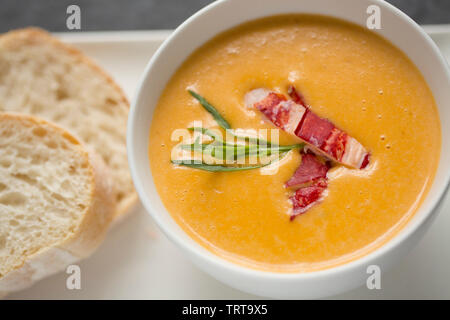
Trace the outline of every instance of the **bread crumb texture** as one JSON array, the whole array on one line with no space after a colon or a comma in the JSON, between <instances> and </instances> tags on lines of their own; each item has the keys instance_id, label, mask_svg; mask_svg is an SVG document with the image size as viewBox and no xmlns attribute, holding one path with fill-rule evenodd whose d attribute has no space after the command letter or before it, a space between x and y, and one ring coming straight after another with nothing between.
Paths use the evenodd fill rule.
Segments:
<instances>
[{"instance_id":1,"label":"bread crumb texture","mask_svg":"<svg viewBox=\"0 0 450 320\"><path fill-rule=\"evenodd\" d=\"M10 271L23 265L26 259L43 248L50 247L69 237L75 232L90 202L94 184L89 159L80 143L71 136L63 131L59 132L55 127L44 124L38 125L34 122L25 118L20 120L14 119L2 120L0 127L0 278Z\"/></svg>"},{"instance_id":2,"label":"bread crumb texture","mask_svg":"<svg viewBox=\"0 0 450 320\"><path fill-rule=\"evenodd\" d=\"M94 150L101 156L113 175L119 214L124 212L137 199L128 168L126 152L126 128L128 109L128 103L121 89L99 68L77 50L60 42L42 30L30 28L11 32L0 37L0 111L18 112L30 114L46 119L66 128ZM58 184L65 202L71 197L64 198L64 185L55 176L45 182L49 184L46 188L53 192L53 183ZM23 202L23 194L15 194L7 190L9 202L19 204ZM38 182L40 187L46 185L40 181L23 181L17 176L14 181L35 187ZM28 157L22 161L39 161ZM53 143L49 139L49 152ZM8 162L7 157L1 161Z\"/></svg>"}]
</instances>

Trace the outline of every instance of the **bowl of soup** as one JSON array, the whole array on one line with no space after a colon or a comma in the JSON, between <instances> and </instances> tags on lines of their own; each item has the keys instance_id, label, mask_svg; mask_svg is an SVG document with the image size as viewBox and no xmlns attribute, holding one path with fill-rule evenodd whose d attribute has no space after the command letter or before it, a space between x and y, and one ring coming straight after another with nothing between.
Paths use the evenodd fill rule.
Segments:
<instances>
[{"instance_id":1,"label":"bowl of soup","mask_svg":"<svg viewBox=\"0 0 450 320\"><path fill-rule=\"evenodd\" d=\"M415 245L436 214L449 182L450 142L442 137L450 135L450 127L441 125L450 118L449 70L437 47L418 25L397 9L383 1L353 0L281 1L261 0L226 0L213 3L190 18L174 32L151 59L145 71L130 110L127 138L129 162L134 183L144 206L164 233L201 269L230 286L251 293L272 298L315 298L336 294L362 285L373 272L383 271Z\"/></svg>"}]
</instances>

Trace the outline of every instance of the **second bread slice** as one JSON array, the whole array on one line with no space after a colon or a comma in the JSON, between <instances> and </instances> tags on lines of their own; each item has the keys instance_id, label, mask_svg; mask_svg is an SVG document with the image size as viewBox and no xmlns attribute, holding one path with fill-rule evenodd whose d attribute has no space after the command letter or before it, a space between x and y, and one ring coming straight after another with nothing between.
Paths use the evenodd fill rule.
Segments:
<instances>
[{"instance_id":1,"label":"second bread slice","mask_svg":"<svg viewBox=\"0 0 450 320\"><path fill-rule=\"evenodd\" d=\"M115 183L117 210L117 217L122 216L137 200L128 167L126 151L126 128L128 109L128 102L122 91L109 76L78 50L62 43L43 30L31 28L7 32L0 37L0 111L31 114L51 121L65 128L78 137L100 155L109 168Z\"/></svg>"}]
</instances>

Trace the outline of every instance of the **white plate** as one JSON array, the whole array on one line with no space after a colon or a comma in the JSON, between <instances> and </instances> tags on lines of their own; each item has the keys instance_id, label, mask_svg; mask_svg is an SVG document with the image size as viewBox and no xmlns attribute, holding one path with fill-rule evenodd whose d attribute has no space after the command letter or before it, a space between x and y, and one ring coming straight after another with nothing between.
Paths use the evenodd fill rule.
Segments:
<instances>
[{"instance_id":1,"label":"white plate","mask_svg":"<svg viewBox=\"0 0 450 320\"><path fill-rule=\"evenodd\" d=\"M32 287L22 292L11 294L7 299L250 299L259 298L238 291L220 283L197 269L183 255L155 226L140 204L129 218L111 230L106 240L99 250L90 258L80 263L82 280L82 290L66 290L67 274L61 273L41 281ZM363 287L332 298L339 299L413 299L417 298L432 299L450 298L450 196L446 197L442 211L427 234L416 248L393 268L382 275L382 290L369 290ZM130 99L134 93L135 87L144 68L151 56L171 31L141 31L139 32L101 32L65 33L57 34L63 41L73 44L95 60L111 74L124 89ZM450 62L450 26L427 26L426 28Z\"/></svg>"}]
</instances>

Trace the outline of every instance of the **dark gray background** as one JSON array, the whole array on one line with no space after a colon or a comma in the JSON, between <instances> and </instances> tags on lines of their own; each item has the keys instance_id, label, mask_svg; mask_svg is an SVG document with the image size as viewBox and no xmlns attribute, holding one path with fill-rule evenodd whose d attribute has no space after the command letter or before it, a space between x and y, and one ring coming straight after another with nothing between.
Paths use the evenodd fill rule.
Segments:
<instances>
[{"instance_id":1,"label":"dark gray background","mask_svg":"<svg viewBox=\"0 0 450 320\"><path fill-rule=\"evenodd\" d=\"M78 4L81 9L82 29L87 31L116 30L173 29L195 12L213 0L0 0L0 33L11 29L33 25L45 28L51 31L66 31L66 9L69 4ZM420 24L437 24L450 23L450 0L387 0L405 12Z\"/></svg>"}]
</instances>

